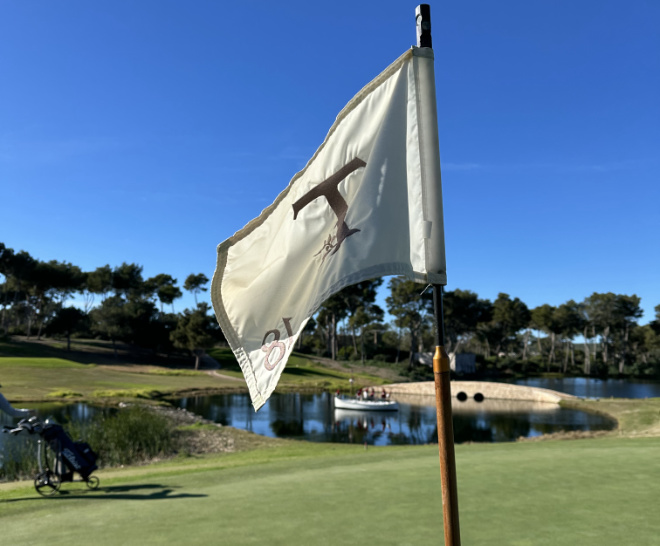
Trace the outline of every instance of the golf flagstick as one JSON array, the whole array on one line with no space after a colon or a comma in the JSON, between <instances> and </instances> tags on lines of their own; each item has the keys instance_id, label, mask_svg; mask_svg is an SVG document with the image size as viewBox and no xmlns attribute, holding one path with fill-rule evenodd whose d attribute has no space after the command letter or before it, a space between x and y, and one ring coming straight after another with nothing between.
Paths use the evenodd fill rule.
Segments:
<instances>
[{"instance_id":1,"label":"golf flagstick","mask_svg":"<svg viewBox=\"0 0 660 546\"><path fill-rule=\"evenodd\" d=\"M460 546L459 516L451 402L449 357L444 347L444 327L442 297L443 285L433 284L434 313L436 324L436 346L433 360L442 495L444 528L444 541L446 546ZM420 88L420 132L422 167L430 183L426 188L426 206L436 208L430 215L433 220L429 229L429 238L433 243L430 249L430 266L439 270L444 269L444 252L439 252L440 247L444 248L444 241L438 131L433 57L420 62L419 84ZM430 6L422 3L416 9L417 45L421 48L432 48Z\"/></svg>"}]
</instances>

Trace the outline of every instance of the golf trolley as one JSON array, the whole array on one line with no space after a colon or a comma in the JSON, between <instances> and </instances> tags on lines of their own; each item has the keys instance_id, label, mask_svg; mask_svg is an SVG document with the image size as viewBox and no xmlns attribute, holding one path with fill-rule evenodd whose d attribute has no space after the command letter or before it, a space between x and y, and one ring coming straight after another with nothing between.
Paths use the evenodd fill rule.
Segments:
<instances>
[{"instance_id":1,"label":"golf trolley","mask_svg":"<svg viewBox=\"0 0 660 546\"><path fill-rule=\"evenodd\" d=\"M44 496L49 496L58 492L63 482L83 481L91 489L98 489L100 482L99 478L91 474L96 468L97 455L86 442L73 442L61 426L47 420L44 424L35 417L27 419L22 419L15 428L5 426L4 431L14 435L23 432L30 434L37 434L41 437L37 441L37 454L39 471L34 480L34 485L37 492ZM81 480L74 480L74 473L81 475Z\"/></svg>"},{"instance_id":2,"label":"golf trolley","mask_svg":"<svg viewBox=\"0 0 660 546\"><path fill-rule=\"evenodd\" d=\"M42 422L35 416L21 419L15 427L7 425L3 426L3 432L14 435L22 433L39 435L37 442L38 473L34 479L34 485L37 492L43 496L49 496L58 492L63 482L83 481L91 489L98 489L100 482L99 478L91 475L96 468L97 455L87 443L73 441L60 425L48 421ZM17 410L11 407L0 393L0 409L12 416L17 417L31 413L29 410ZM78 473L82 480L74 480L74 473Z\"/></svg>"}]
</instances>

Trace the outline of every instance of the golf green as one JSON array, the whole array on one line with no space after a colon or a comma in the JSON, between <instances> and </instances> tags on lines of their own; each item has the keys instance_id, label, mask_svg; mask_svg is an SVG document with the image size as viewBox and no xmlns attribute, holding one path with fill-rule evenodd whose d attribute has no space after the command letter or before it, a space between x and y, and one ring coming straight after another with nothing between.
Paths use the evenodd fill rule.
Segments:
<instances>
[{"instance_id":1,"label":"golf green","mask_svg":"<svg viewBox=\"0 0 660 546\"><path fill-rule=\"evenodd\" d=\"M279 545L368 544L411 545L442 544L442 512L437 450L436 446L372 448L292 443L245 453L175 461L141 468L100 472L101 488L90 492L81 484L63 484L64 493L52 498L38 498L30 484L0 486L0 521L3 543L16 545L92 543L96 545L203 544L270 544ZM461 532L464 545L586 545L655 544L660 534L660 519L656 517L660 484L659 438L602 438L583 440L457 446Z\"/></svg>"}]
</instances>

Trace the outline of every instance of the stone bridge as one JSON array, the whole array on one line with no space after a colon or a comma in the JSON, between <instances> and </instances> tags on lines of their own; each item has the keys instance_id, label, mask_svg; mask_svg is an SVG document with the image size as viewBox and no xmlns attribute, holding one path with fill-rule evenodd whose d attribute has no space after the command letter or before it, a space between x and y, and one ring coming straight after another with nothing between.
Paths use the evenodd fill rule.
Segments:
<instances>
[{"instance_id":1,"label":"stone bridge","mask_svg":"<svg viewBox=\"0 0 660 546\"><path fill-rule=\"evenodd\" d=\"M575 396L547 389L502 383L475 381L451 381L451 391L452 397L460 399L474 400L476 394L476 400L498 400L521 401L558 404L562 400L575 399ZM404 397L414 396L435 397L435 389L433 381L412 383L402 383L386 385L385 389L392 394L392 398L400 400Z\"/></svg>"}]
</instances>

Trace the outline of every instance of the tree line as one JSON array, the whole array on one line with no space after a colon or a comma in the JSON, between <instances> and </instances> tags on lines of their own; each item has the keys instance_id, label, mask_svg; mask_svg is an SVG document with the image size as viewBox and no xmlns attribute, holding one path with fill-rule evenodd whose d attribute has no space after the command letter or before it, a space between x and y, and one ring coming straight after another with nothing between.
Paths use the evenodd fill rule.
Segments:
<instances>
[{"instance_id":1,"label":"tree line","mask_svg":"<svg viewBox=\"0 0 660 546\"><path fill-rule=\"evenodd\" d=\"M443 293L445 345L449 353L473 352L483 367L499 369L507 368L524 373L553 372L601 376L615 374L660 375L660 305L655 307L655 320L645 325L637 324L642 315L641 300L638 296L609 293L593 293L580 302L570 300L558 306L546 304L531 308L518 298L501 292L494 301L480 298L473 291L457 289ZM326 301L307 329L313 340L306 343L308 349L334 358L407 360L410 370L416 365L419 353L431 352L435 344L432 290L420 284L400 278L391 278L388 283L389 295L385 298L387 312L395 319L390 323L383 323L384 311L375 304L376 292L383 279L368 281L349 287Z\"/></svg>"},{"instance_id":2,"label":"tree line","mask_svg":"<svg viewBox=\"0 0 660 546\"><path fill-rule=\"evenodd\" d=\"M0 333L21 334L29 337L64 336L70 344L71 336L90 336L133 344L164 354L183 349L194 356L197 367L202 351L224 340L208 304L197 300L200 293L206 292L209 279L202 273L190 274L181 287L195 296L195 307L175 314L173 303L183 295L176 278L164 273L145 279L140 265L127 262L115 267L105 265L87 272L68 262L37 260L24 251L17 252L0 242ZM476 354L482 369L507 368L526 374L543 371L591 375L625 374L660 375L660 305L655 307L656 319L646 326L637 324L642 314L639 296L596 292L579 302L571 300L557 306L545 304L531 309L518 298L502 293L493 301L481 298L473 291L456 289L444 293L445 344L449 353L471 352ZM431 289L403 278L390 278L387 285L386 310L393 319L387 323L385 311L375 302L384 279L364 281L348 287L329 298L307 324L298 342L298 350L334 359L403 363L411 373L418 366L419 356L434 348L433 298ZM84 304L80 307L65 304L75 293Z\"/></svg>"},{"instance_id":3,"label":"tree line","mask_svg":"<svg viewBox=\"0 0 660 546\"><path fill-rule=\"evenodd\" d=\"M92 271L84 271L79 267L70 263L53 260L45 262L34 258L26 251L17 252L0 242L0 317L0 333L19 334L40 339L42 335L66 337L69 348L72 335L97 337L111 341L116 353L116 342L125 342L149 349L157 353L170 354L177 349L187 351L195 357L195 367L199 367L199 359L204 349L224 339L207 303L197 301L198 294L207 290L208 278L202 273L188 275L182 287L194 295L196 308L174 313L174 301L183 295L173 276L162 273L144 280L141 265L126 262L114 268L107 264ZM65 304L75 294L81 295L83 303L82 308ZM165 306L171 306L172 313L165 312Z\"/></svg>"}]
</instances>

